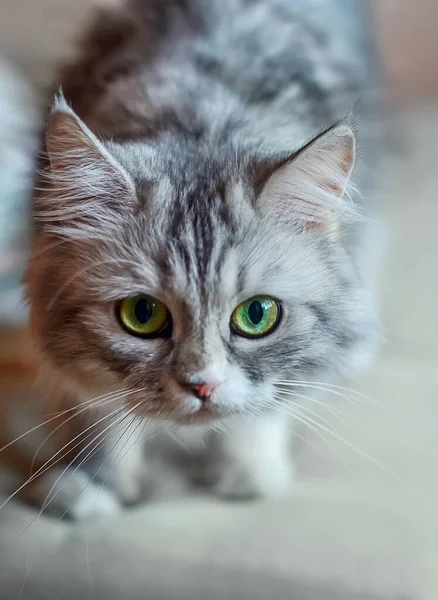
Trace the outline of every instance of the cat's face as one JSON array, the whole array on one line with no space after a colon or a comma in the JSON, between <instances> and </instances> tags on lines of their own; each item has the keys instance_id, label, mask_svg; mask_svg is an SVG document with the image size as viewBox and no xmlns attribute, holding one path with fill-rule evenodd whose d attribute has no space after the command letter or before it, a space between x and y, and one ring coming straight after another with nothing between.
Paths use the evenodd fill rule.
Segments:
<instances>
[{"instance_id":1,"label":"cat's face","mask_svg":"<svg viewBox=\"0 0 438 600\"><path fill-rule=\"evenodd\" d=\"M333 372L347 370L360 361L374 334L372 307L343 246L340 222L342 197L354 161L354 137L345 126L322 136L299 155L277 167L264 168L263 182L250 164L228 164L219 154L214 159L182 144L169 147L141 144L103 147L64 105L53 114L47 142L51 168L46 194L37 201L37 216L42 226L28 276L33 328L41 349L57 377L89 396L111 390L137 390L124 399L140 413L187 422L248 412L257 413L281 402L276 390L279 382L326 377Z\"/></svg>"}]
</instances>

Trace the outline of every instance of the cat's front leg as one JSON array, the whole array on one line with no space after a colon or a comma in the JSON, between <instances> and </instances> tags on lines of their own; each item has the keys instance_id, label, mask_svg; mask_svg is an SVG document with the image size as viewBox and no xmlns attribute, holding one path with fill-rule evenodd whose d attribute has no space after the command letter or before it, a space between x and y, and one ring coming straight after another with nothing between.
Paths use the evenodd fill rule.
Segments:
<instances>
[{"instance_id":1,"label":"cat's front leg","mask_svg":"<svg viewBox=\"0 0 438 600\"><path fill-rule=\"evenodd\" d=\"M39 508L41 512L48 513L60 518L67 518L75 521L94 520L103 517L113 516L119 513L121 509L121 505L114 493L92 477L85 471L72 466L57 465L48 471L24 488L20 495L27 502Z\"/></svg>"},{"instance_id":2,"label":"cat's front leg","mask_svg":"<svg viewBox=\"0 0 438 600\"><path fill-rule=\"evenodd\" d=\"M105 464L100 469L100 478L104 477L107 486L112 490L123 505L135 505L142 501L147 494L148 467L145 456L145 437L142 425L137 420L122 431L116 431L110 435L105 446Z\"/></svg>"},{"instance_id":3,"label":"cat's front leg","mask_svg":"<svg viewBox=\"0 0 438 600\"><path fill-rule=\"evenodd\" d=\"M240 498L265 497L280 495L290 492L293 486L294 478L293 466L290 453L291 427L290 419L285 415L278 412L260 417L240 417L231 422L229 431L220 435L220 452L219 477L214 489L219 495L230 498Z\"/></svg>"},{"instance_id":4,"label":"cat's front leg","mask_svg":"<svg viewBox=\"0 0 438 600\"><path fill-rule=\"evenodd\" d=\"M65 517L74 520L88 520L115 515L121 511L123 505L131 505L140 502L145 494L146 465L143 452L143 440L139 433L138 420L135 427L130 425L122 431L116 430L109 435L99 451L92 448L86 452L92 455L80 465L56 465L23 489L22 495L25 500L39 507L42 511L51 513L58 517Z\"/></svg>"}]
</instances>

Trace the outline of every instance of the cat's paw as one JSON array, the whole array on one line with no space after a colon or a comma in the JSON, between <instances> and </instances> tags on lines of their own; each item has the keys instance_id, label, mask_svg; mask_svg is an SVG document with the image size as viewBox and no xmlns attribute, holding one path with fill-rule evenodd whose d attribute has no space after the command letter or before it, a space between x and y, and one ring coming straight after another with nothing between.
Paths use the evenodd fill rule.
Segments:
<instances>
[{"instance_id":1,"label":"cat's paw","mask_svg":"<svg viewBox=\"0 0 438 600\"><path fill-rule=\"evenodd\" d=\"M126 506L132 506L138 504L147 498L150 492L149 469L145 464L141 464L135 463L131 465L124 463L123 469L119 468L115 469L111 476L111 486L120 502Z\"/></svg>"},{"instance_id":2,"label":"cat's paw","mask_svg":"<svg viewBox=\"0 0 438 600\"><path fill-rule=\"evenodd\" d=\"M293 490L294 478L294 472L291 460L282 459L275 462L267 461L262 464L244 464L237 462L226 467L214 487L215 493L220 496L229 499L244 500L256 498L272 497L284 495L289 493Z\"/></svg>"},{"instance_id":3,"label":"cat's paw","mask_svg":"<svg viewBox=\"0 0 438 600\"><path fill-rule=\"evenodd\" d=\"M41 506L41 510L57 517L75 520L91 520L115 515L121 511L121 505L114 493L102 484L98 484L86 473L80 470L55 468L39 480L33 491L36 502Z\"/></svg>"},{"instance_id":4,"label":"cat's paw","mask_svg":"<svg viewBox=\"0 0 438 600\"><path fill-rule=\"evenodd\" d=\"M120 513L122 509L121 503L112 491L93 484L88 485L68 510L68 516L75 521L94 520L114 516Z\"/></svg>"}]
</instances>

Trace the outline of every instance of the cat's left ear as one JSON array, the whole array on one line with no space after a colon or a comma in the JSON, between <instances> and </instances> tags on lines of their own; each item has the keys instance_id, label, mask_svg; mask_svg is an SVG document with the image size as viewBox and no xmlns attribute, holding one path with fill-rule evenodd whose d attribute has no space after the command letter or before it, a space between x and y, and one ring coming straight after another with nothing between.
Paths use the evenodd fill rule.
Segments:
<instances>
[{"instance_id":1,"label":"cat's left ear","mask_svg":"<svg viewBox=\"0 0 438 600\"><path fill-rule=\"evenodd\" d=\"M279 161L268 169L268 176L265 175L258 201L261 210L273 212L283 219L292 220L302 229L321 229L334 230L345 214L351 211L351 204L346 198L355 161L356 141L352 127L346 123L341 123L319 135L291 157Z\"/></svg>"},{"instance_id":2,"label":"cat's left ear","mask_svg":"<svg viewBox=\"0 0 438 600\"><path fill-rule=\"evenodd\" d=\"M56 228L84 230L89 226L95 227L114 224L119 213L131 205L136 198L135 187L128 173L109 152L107 147L83 122L74 112L61 95L55 101L48 123L46 137L46 144L50 167L46 175L45 193L38 197L36 205L36 216L40 218L43 224L56 223Z\"/></svg>"}]
</instances>

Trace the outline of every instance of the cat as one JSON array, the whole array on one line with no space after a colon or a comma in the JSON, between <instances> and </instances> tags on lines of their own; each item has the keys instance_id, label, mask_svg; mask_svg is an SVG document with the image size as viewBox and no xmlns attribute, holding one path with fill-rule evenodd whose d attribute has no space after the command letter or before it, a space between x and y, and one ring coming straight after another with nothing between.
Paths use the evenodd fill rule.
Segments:
<instances>
[{"instance_id":1,"label":"cat","mask_svg":"<svg viewBox=\"0 0 438 600\"><path fill-rule=\"evenodd\" d=\"M374 208L379 143L377 78L362 5L348 0L133 0L100 14L81 43L79 56L63 70L47 121L41 167L33 203L35 238L26 277L31 335L49 414L58 413L52 468L33 480L33 488L24 488L34 501L76 518L117 511L121 505L139 502L147 493L148 463L143 440L162 439L161 454L185 455L186 449L170 450L172 437L198 457L200 474L220 497L237 498L278 495L293 489L294 476L290 453L291 432L302 402L320 385L351 375L368 363L378 339L379 319L369 281L370 214ZM101 457L85 470L77 467L98 449ZM74 470L60 451L68 439L67 447Z\"/></svg>"}]
</instances>

